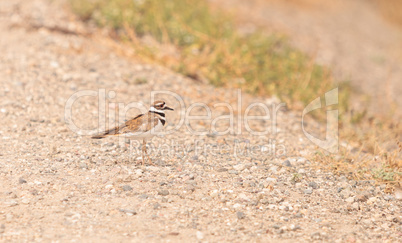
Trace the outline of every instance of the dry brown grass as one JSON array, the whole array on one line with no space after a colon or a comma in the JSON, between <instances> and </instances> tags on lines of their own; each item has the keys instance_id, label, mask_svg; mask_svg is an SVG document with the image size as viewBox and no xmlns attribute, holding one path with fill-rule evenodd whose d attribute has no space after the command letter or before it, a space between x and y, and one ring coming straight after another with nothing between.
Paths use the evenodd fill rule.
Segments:
<instances>
[{"instance_id":1,"label":"dry brown grass","mask_svg":"<svg viewBox=\"0 0 402 243\"><path fill-rule=\"evenodd\" d=\"M380 183L385 183L389 186L388 190L392 190L398 183L402 181L402 145L401 141L402 133L402 126L397 121L383 117L368 117L366 114L361 121L342 121L340 131L340 138L341 144L339 153L335 154L328 154L318 150L312 159L322 162L323 166L327 167L336 173L349 175L350 179L361 180L369 180L374 179ZM346 117L344 119L351 118Z\"/></svg>"},{"instance_id":2,"label":"dry brown grass","mask_svg":"<svg viewBox=\"0 0 402 243\"><path fill-rule=\"evenodd\" d=\"M378 183L387 185L387 192L391 193L394 189L402 180L402 161L400 156L401 152L401 145L399 141L395 140L394 143L398 147L392 151L385 150L379 146L376 147L376 153L374 154L364 152L364 148L360 146L360 150L354 151L346 146L341 146L339 153L335 155L322 153L319 149L310 159L322 162L321 163L320 169L328 169L339 175L347 175L349 179L358 180L374 180Z\"/></svg>"}]
</instances>

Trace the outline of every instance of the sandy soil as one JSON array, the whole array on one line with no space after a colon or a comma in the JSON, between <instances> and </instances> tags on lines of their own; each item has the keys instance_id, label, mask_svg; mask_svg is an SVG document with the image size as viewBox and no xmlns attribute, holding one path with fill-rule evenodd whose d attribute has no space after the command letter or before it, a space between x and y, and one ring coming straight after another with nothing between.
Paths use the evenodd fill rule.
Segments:
<instances>
[{"instance_id":1,"label":"sandy soil","mask_svg":"<svg viewBox=\"0 0 402 243\"><path fill-rule=\"evenodd\" d=\"M31 1L0 1L0 84L0 142L0 240L6 242L94 241L101 242L177 242L219 242L223 241L282 242L306 241L351 242L397 242L402 238L401 196L384 193L386 187L367 180L358 181L323 170L321 162L309 159L319 149L301 133L300 114L284 109L278 112L276 135L256 136L246 132L242 121L239 126L243 132L236 135L218 135L209 129L213 118L229 114L227 109L213 107L223 101L234 105L236 114L242 114L249 103L260 102L271 105L279 102L274 99L261 99L242 94L243 108L237 108L236 90L220 89L196 83L160 67L146 64L116 54L116 47L107 43L99 33L85 38L85 28L65 12L58 1L35 0ZM152 139L154 165L138 165L138 145L116 138L93 141L81 131L72 130L72 123L82 129L97 129L104 106L108 115L113 118L116 110L134 102L150 103L150 91L167 90L181 95L187 108L196 102L203 102L212 108L212 118L205 121L188 121L193 129L208 131L206 135L193 135L184 124L176 132ZM172 130L186 111L177 100L168 95L161 95L176 111L167 114L168 128ZM69 120L66 105L71 98L85 90L100 95L105 89L105 105L100 105L98 97L86 96L77 100L71 107L73 121ZM250 122L252 129L261 130L272 126L272 122ZM311 120L306 127L320 131L323 127ZM223 120L216 127L225 130L229 123ZM205 110L194 109L192 115L205 115ZM156 149L167 145L171 153ZM137 114L138 110L132 109L126 115L131 116ZM234 154L235 145L240 149ZM110 119L111 125L118 121Z\"/></svg>"}]
</instances>

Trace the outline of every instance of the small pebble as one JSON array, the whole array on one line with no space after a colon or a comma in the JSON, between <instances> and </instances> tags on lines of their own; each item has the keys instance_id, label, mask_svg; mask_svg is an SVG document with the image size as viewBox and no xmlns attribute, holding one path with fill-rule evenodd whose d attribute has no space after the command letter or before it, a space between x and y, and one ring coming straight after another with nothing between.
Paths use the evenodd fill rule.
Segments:
<instances>
[{"instance_id":1,"label":"small pebble","mask_svg":"<svg viewBox=\"0 0 402 243\"><path fill-rule=\"evenodd\" d=\"M229 170L228 172L229 174L233 174L237 175L238 173L238 171L234 170Z\"/></svg>"},{"instance_id":2,"label":"small pebble","mask_svg":"<svg viewBox=\"0 0 402 243\"><path fill-rule=\"evenodd\" d=\"M153 207L155 210L160 208L162 206L158 203L155 203L153 206Z\"/></svg>"},{"instance_id":3,"label":"small pebble","mask_svg":"<svg viewBox=\"0 0 402 243\"><path fill-rule=\"evenodd\" d=\"M299 169L298 172L300 174L305 174L307 172L303 169Z\"/></svg>"},{"instance_id":4,"label":"small pebble","mask_svg":"<svg viewBox=\"0 0 402 243\"><path fill-rule=\"evenodd\" d=\"M125 213L127 213L125 214L132 216L130 215L135 215L138 213L134 210L128 209L119 209L120 212Z\"/></svg>"},{"instance_id":5,"label":"small pebble","mask_svg":"<svg viewBox=\"0 0 402 243\"><path fill-rule=\"evenodd\" d=\"M219 168L218 167L217 172L225 172L229 170L226 168L221 168L223 167Z\"/></svg>"},{"instance_id":6,"label":"small pebble","mask_svg":"<svg viewBox=\"0 0 402 243\"><path fill-rule=\"evenodd\" d=\"M159 190L158 193L158 195L165 196L169 195L169 191L167 190Z\"/></svg>"},{"instance_id":7,"label":"small pebble","mask_svg":"<svg viewBox=\"0 0 402 243\"><path fill-rule=\"evenodd\" d=\"M288 160L284 160L286 161L283 161L282 165L284 166L291 167L292 166L290 161Z\"/></svg>"},{"instance_id":8,"label":"small pebble","mask_svg":"<svg viewBox=\"0 0 402 243\"><path fill-rule=\"evenodd\" d=\"M308 186L314 189L317 189L318 188L318 184L317 183L312 181L312 182L309 183Z\"/></svg>"},{"instance_id":9,"label":"small pebble","mask_svg":"<svg viewBox=\"0 0 402 243\"><path fill-rule=\"evenodd\" d=\"M125 185L122 187L123 191L131 191L134 189L129 185Z\"/></svg>"},{"instance_id":10,"label":"small pebble","mask_svg":"<svg viewBox=\"0 0 402 243\"><path fill-rule=\"evenodd\" d=\"M355 202L352 204L352 208L356 210L359 210L359 203L358 202Z\"/></svg>"},{"instance_id":11,"label":"small pebble","mask_svg":"<svg viewBox=\"0 0 402 243\"><path fill-rule=\"evenodd\" d=\"M245 214L242 212L238 211L236 214L238 219L244 219L245 218Z\"/></svg>"},{"instance_id":12,"label":"small pebble","mask_svg":"<svg viewBox=\"0 0 402 243\"><path fill-rule=\"evenodd\" d=\"M293 223L290 227L291 230L295 231L300 229L302 228L298 225L293 225Z\"/></svg>"},{"instance_id":13,"label":"small pebble","mask_svg":"<svg viewBox=\"0 0 402 243\"><path fill-rule=\"evenodd\" d=\"M359 194L358 196L357 194L355 201L360 202L366 202L367 201L367 197L364 195L363 194Z\"/></svg>"},{"instance_id":14,"label":"small pebble","mask_svg":"<svg viewBox=\"0 0 402 243\"><path fill-rule=\"evenodd\" d=\"M80 163L79 167L81 168L79 169L88 169L88 165L85 163Z\"/></svg>"},{"instance_id":15,"label":"small pebble","mask_svg":"<svg viewBox=\"0 0 402 243\"><path fill-rule=\"evenodd\" d=\"M22 184L27 183L27 182L24 178L20 177L19 179L19 183Z\"/></svg>"},{"instance_id":16,"label":"small pebble","mask_svg":"<svg viewBox=\"0 0 402 243\"><path fill-rule=\"evenodd\" d=\"M138 197L141 199L148 199L149 197L150 196L146 194L142 194Z\"/></svg>"}]
</instances>

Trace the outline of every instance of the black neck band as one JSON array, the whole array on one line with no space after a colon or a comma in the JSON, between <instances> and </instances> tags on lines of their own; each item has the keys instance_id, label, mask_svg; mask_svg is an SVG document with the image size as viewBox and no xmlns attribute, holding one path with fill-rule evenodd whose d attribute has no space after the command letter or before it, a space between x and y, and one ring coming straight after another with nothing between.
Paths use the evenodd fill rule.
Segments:
<instances>
[{"instance_id":1,"label":"black neck band","mask_svg":"<svg viewBox=\"0 0 402 243\"><path fill-rule=\"evenodd\" d=\"M157 114L161 116L161 117L165 117L165 113L163 113L155 111L149 111L149 112Z\"/></svg>"},{"instance_id":2,"label":"black neck band","mask_svg":"<svg viewBox=\"0 0 402 243\"><path fill-rule=\"evenodd\" d=\"M161 122L163 126L165 125L166 121L162 119L159 118L159 119Z\"/></svg>"}]
</instances>

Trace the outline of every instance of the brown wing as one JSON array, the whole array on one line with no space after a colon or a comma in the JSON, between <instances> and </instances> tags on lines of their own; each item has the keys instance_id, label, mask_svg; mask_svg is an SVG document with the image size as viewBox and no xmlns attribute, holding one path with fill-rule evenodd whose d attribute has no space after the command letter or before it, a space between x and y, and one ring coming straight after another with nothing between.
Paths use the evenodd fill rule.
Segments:
<instances>
[{"instance_id":1,"label":"brown wing","mask_svg":"<svg viewBox=\"0 0 402 243\"><path fill-rule=\"evenodd\" d=\"M146 131L148 131L155 127L158 124L159 120L158 116L153 113L148 113L148 120L147 124Z\"/></svg>"},{"instance_id":2,"label":"brown wing","mask_svg":"<svg viewBox=\"0 0 402 243\"><path fill-rule=\"evenodd\" d=\"M151 115L148 113L147 115L141 114L134 118L127 121L123 124L114 128L108 130L103 133L93 136L91 137L94 139L99 139L112 135L119 135L127 133L141 133L146 132L150 130L155 126L158 124L158 119L155 115Z\"/></svg>"}]
</instances>

